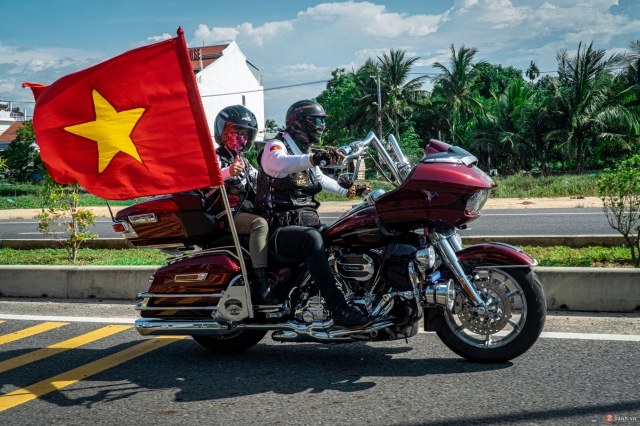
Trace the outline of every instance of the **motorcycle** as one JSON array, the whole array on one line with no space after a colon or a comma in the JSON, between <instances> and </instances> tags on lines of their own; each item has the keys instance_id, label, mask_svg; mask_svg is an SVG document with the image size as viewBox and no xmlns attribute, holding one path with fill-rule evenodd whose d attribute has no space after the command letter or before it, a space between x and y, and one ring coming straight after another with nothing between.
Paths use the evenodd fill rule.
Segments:
<instances>
[{"instance_id":1,"label":"motorcycle","mask_svg":"<svg viewBox=\"0 0 640 426\"><path fill-rule=\"evenodd\" d=\"M269 278L272 289L283 303L271 306L252 304L249 277L244 263L249 263L248 239L222 228L225 211L205 206L202 190L156 197L119 211L112 227L135 247L158 249L173 256L149 278L150 289L139 296L142 300L136 307L141 316L134 325L141 335L190 335L198 343L214 352L229 353L244 351L256 344L270 331L273 341L332 343L372 342L408 339L417 335L421 318L424 330L433 332L456 354L475 362L498 363L518 357L535 343L543 328L546 315L545 295L539 279L532 269L538 263L518 248L498 242L463 247L457 230L478 219L492 189L498 185L477 166L477 159L466 150L435 140L430 141L420 162L412 167L406 159L394 137L390 135L389 150L372 132L364 139L339 148L346 156L337 167L355 163L354 172L340 174L339 180L354 182L364 155L369 155L395 188L389 191L379 189L372 192L333 223L320 229L331 269L347 301L366 311L372 321L366 328L358 330L336 329L322 297L306 268L303 258L287 258L270 251ZM224 197L228 207L234 204L234 194L229 194L229 201ZM371 152L377 149L379 164Z\"/></svg>"}]
</instances>

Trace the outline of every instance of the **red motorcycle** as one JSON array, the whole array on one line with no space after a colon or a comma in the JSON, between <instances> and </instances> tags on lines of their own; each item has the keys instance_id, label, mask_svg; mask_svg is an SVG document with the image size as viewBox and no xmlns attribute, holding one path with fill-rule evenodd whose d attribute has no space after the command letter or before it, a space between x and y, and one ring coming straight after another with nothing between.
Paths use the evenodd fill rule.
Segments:
<instances>
[{"instance_id":1,"label":"red motorcycle","mask_svg":"<svg viewBox=\"0 0 640 426\"><path fill-rule=\"evenodd\" d=\"M407 339L416 335L422 318L425 331L434 331L452 351L470 360L480 362L503 362L521 355L535 343L543 328L546 315L546 300L541 283L532 268L537 262L515 247L500 243L487 243L464 248L456 230L479 218L483 207L496 183L476 166L477 159L465 150L431 139L421 162L411 168L392 135L389 150L371 132L366 139L340 148L347 155L343 163L356 162L354 172L341 175L339 179L354 180L364 155L370 155L381 172L389 173L396 188L390 191L376 190L344 214L333 224L321 230L329 262L339 286L348 302L359 306L370 315L373 324L362 330L334 329L331 316L301 257L291 259L270 252L269 266L271 287L284 303L273 306L258 306L251 303L249 279L244 264L250 261L246 240L221 227L224 211L219 207L206 207L201 190L157 197L119 211L113 229L138 248L155 248L174 255L150 279L149 291L138 295L144 300L136 306L142 317L136 321L136 328L141 335L191 335L201 345L215 352L239 352L256 345L270 330L273 341L287 342L349 343ZM369 152L374 148L378 151L377 159Z\"/></svg>"}]
</instances>

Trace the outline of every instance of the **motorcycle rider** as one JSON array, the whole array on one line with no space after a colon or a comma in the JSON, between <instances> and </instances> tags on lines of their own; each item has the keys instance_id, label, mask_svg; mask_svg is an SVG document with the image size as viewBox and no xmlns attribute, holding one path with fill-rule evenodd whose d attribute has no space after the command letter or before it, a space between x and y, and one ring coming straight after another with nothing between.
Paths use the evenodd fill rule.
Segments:
<instances>
[{"instance_id":1,"label":"motorcycle rider","mask_svg":"<svg viewBox=\"0 0 640 426\"><path fill-rule=\"evenodd\" d=\"M246 198L254 199L255 193L253 188L257 175L257 171L246 158L240 156L240 153L246 152L251 149L258 130L258 125L255 115L248 109L241 105L225 107L216 117L214 125L214 139L219 146L216 151L221 168L222 177L229 193L234 194L240 194L239 203L240 212L233 218L238 234L250 234L249 250L253 268L253 286L255 303L259 305L276 305L280 303L278 299L270 290L267 277L267 268L268 248L267 244L268 230L268 223L263 217L250 213L253 209L252 202Z\"/></svg>"},{"instance_id":2,"label":"motorcycle rider","mask_svg":"<svg viewBox=\"0 0 640 426\"><path fill-rule=\"evenodd\" d=\"M315 200L315 195L323 190L351 198L355 195L361 195L370 188L366 186L336 181L322 174L319 167L323 161L327 164L335 164L345 156L332 146L311 153L310 146L319 143L325 127L326 112L318 102L303 99L291 105L286 114L285 130L267 143L258 157L258 178L256 194L256 208L270 218L272 248L280 255L291 257L303 255L307 266L330 311L336 326L349 329L360 329L371 323L369 317L357 308L346 303L343 292L339 289L329 266L322 237L318 229L320 225L317 209L320 203Z\"/></svg>"}]
</instances>

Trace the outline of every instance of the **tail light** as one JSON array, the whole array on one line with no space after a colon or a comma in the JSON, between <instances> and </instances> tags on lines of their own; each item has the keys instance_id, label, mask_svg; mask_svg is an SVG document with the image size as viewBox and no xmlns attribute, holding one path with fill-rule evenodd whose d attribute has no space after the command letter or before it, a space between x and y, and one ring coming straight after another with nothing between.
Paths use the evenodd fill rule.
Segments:
<instances>
[{"instance_id":1,"label":"tail light","mask_svg":"<svg viewBox=\"0 0 640 426\"><path fill-rule=\"evenodd\" d=\"M112 225L113 230L117 233L125 233L129 231L129 226L127 222L121 221L117 221L119 222L113 222Z\"/></svg>"},{"instance_id":2,"label":"tail light","mask_svg":"<svg viewBox=\"0 0 640 426\"><path fill-rule=\"evenodd\" d=\"M469 213L476 213L480 211L484 206L490 194L491 190L489 189L482 189L474 192L469 198L466 205L466 211Z\"/></svg>"}]
</instances>

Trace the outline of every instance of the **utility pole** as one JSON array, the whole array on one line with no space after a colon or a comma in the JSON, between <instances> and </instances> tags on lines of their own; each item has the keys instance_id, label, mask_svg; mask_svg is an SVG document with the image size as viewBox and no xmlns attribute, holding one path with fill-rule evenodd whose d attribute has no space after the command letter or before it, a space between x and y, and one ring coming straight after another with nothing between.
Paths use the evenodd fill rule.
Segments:
<instances>
[{"instance_id":1,"label":"utility pole","mask_svg":"<svg viewBox=\"0 0 640 426\"><path fill-rule=\"evenodd\" d=\"M381 92L380 75L379 68L375 75L370 75L370 77L376 79L377 87L377 123L378 137L381 142L383 138L382 131L381 103Z\"/></svg>"}]
</instances>

